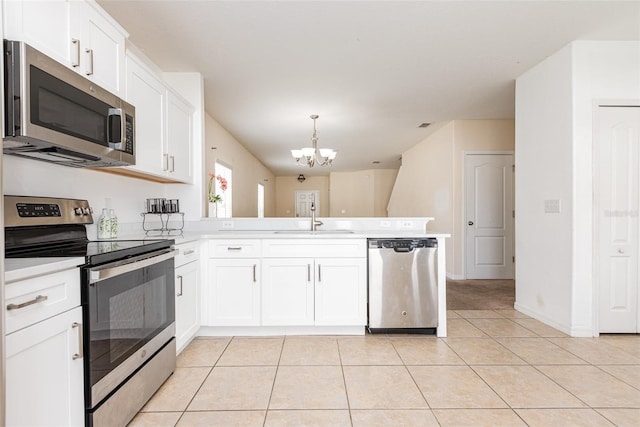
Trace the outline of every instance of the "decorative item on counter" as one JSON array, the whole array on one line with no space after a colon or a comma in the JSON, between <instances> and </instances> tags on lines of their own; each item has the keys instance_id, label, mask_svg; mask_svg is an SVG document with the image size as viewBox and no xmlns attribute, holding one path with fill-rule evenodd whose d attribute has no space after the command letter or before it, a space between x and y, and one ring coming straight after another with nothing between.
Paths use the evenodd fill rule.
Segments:
<instances>
[{"instance_id":1,"label":"decorative item on counter","mask_svg":"<svg viewBox=\"0 0 640 427\"><path fill-rule=\"evenodd\" d=\"M117 238L118 228L118 220L114 210L111 206L111 199L106 197L105 202L105 209L104 207L98 221L98 239L113 239Z\"/></svg>"},{"instance_id":2,"label":"decorative item on counter","mask_svg":"<svg viewBox=\"0 0 640 427\"><path fill-rule=\"evenodd\" d=\"M142 227L147 235L152 232L160 234L176 232L182 234L184 227L184 213L180 212L179 199L150 198L146 200L146 212L141 213L143 220ZM170 222L171 216L175 214L180 215L177 221ZM160 224L158 225L157 221L153 222L159 218ZM151 219L147 217L151 215Z\"/></svg>"},{"instance_id":3,"label":"decorative item on counter","mask_svg":"<svg viewBox=\"0 0 640 427\"><path fill-rule=\"evenodd\" d=\"M111 238L111 225L107 208L103 208L100 216L98 222L98 230L97 235L98 239L107 239Z\"/></svg>"},{"instance_id":4,"label":"decorative item on counter","mask_svg":"<svg viewBox=\"0 0 640 427\"><path fill-rule=\"evenodd\" d=\"M116 239L117 238L118 230L118 219L115 213L114 209L109 209L109 217L110 237Z\"/></svg>"},{"instance_id":5,"label":"decorative item on counter","mask_svg":"<svg viewBox=\"0 0 640 427\"><path fill-rule=\"evenodd\" d=\"M217 203L222 202L222 196L215 193L214 179L218 181L221 192L227 191L228 183L226 179L220 175L216 175L212 173L209 173L208 194L208 217L213 218L217 217Z\"/></svg>"}]
</instances>

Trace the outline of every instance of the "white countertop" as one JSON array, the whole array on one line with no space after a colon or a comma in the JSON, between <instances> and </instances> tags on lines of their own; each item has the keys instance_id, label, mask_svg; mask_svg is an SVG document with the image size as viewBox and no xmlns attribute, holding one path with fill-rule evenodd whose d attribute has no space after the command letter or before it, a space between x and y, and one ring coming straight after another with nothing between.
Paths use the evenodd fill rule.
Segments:
<instances>
[{"instance_id":1,"label":"white countertop","mask_svg":"<svg viewBox=\"0 0 640 427\"><path fill-rule=\"evenodd\" d=\"M4 265L5 271L5 284L33 277L51 273L83 265L85 262L85 257L56 257L54 258L15 258L5 259Z\"/></svg>"},{"instance_id":2,"label":"white countertop","mask_svg":"<svg viewBox=\"0 0 640 427\"><path fill-rule=\"evenodd\" d=\"M360 230L350 233L346 233L341 231L321 230L314 232L306 230L226 230L222 231L214 231L186 232L181 235L168 235L146 236L144 232L138 233L132 233L119 236L119 240L152 239L174 239L176 244L181 244L204 239L307 239L311 238L316 239L341 239L384 238L410 238L414 239L429 238L445 238L450 237L450 234L444 233L428 233L413 231L400 231Z\"/></svg>"}]
</instances>

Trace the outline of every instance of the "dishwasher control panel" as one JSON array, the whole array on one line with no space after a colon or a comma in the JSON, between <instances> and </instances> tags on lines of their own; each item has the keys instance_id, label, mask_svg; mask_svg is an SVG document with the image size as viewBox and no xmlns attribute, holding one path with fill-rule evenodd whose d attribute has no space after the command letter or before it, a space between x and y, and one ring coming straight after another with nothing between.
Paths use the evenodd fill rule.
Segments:
<instances>
[{"instance_id":1,"label":"dishwasher control panel","mask_svg":"<svg viewBox=\"0 0 640 427\"><path fill-rule=\"evenodd\" d=\"M391 249L410 250L422 248L433 248L437 247L437 239L433 238L421 239L369 239L369 243L368 245L369 249Z\"/></svg>"}]
</instances>

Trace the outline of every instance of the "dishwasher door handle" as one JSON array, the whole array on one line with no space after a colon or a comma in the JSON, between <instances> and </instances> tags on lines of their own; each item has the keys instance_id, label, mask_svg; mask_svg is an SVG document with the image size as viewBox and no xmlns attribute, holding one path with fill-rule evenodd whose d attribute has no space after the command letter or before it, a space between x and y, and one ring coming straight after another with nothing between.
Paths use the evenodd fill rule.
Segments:
<instances>
[{"instance_id":1,"label":"dishwasher door handle","mask_svg":"<svg viewBox=\"0 0 640 427\"><path fill-rule=\"evenodd\" d=\"M413 248L399 247L401 248L394 248L394 252L401 253L408 253L413 252Z\"/></svg>"}]
</instances>

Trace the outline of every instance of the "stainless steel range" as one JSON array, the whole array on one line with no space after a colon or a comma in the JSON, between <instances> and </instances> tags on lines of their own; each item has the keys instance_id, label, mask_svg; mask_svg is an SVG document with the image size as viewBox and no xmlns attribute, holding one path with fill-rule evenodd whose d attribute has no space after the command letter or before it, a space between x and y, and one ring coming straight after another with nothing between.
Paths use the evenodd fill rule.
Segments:
<instances>
[{"instance_id":1,"label":"stainless steel range","mask_svg":"<svg viewBox=\"0 0 640 427\"><path fill-rule=\"evenodd\" d=\"M93 223L91 208L86 200L12 196L4 196L6 257L85 257L85 263L81 268L81 296L83 312L83 344L85 375L86 426L107 426L126 425L175 369L176 351L175 345L174 262L173 240L131 240L91 241L87 240L86 225Z\"/></svg>"}]
</instances>

